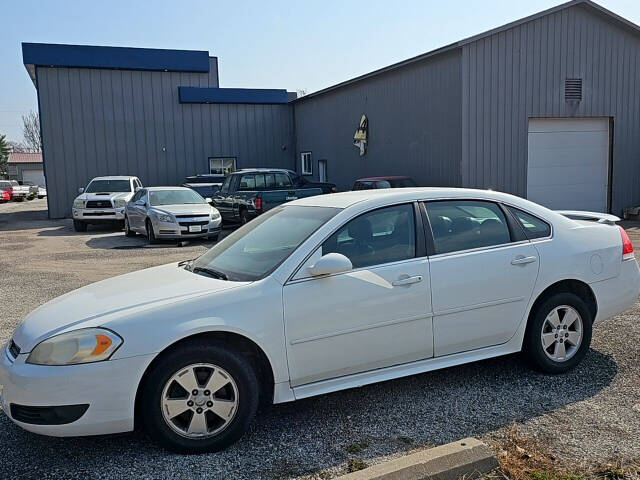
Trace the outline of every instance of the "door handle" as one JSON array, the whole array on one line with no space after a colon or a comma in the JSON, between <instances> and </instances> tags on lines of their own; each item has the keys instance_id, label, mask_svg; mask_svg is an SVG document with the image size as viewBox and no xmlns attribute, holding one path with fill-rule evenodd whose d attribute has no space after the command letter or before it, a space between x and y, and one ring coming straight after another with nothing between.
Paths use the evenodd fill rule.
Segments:
<instances>
[{"instance_id":1,"label":"door handle","mask_svg":"<svg viewBox=\"0 0 640 480\"><path fill-rule=\"evenodd\" d=\"M408 285L416 283L421 282L423 278L421 275L417 275L419 276L404 277L397 280L393 282L392 283L393 286L401 286Z\"/></svg>"},{"instance_id":2,"label":"door handle","mask_svg":"<svg viewBox=\"0 0 640 480\"><path fill-rule=\"evenodd\" d=\"M536 261L538 257L534 256L519 256L515 258L511 261L512 266L513 265L522 265L532 263Z\"/></svg>"}]
</instances>

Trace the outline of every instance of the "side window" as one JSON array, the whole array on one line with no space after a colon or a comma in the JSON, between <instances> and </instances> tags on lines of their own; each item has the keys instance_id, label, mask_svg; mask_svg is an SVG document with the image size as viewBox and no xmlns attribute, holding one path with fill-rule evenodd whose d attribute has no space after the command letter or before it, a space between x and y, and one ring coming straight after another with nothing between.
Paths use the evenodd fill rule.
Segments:
<instances>
[{"instance_id":1,"label":"side window","mask_svg":"<svg viewBox=\"0 0 640 480\"><path fill-rule=\"evenodd\" d=\"M223 193L227 193L229 190L230 183L232 178L231 176L227 176L222 185L220 188L220 192Z\"/></svg>"},{"instance_id":2,"label":"side window","mask_svg":"<svg viewBox=\"0 0 640 480\"><path fill-rule=\"evenodd\" d=\"M140 199L142 192L142 190L139 190L139 191L135 193L131 200L131 202L135 202Z\"/></svg>"},{"instance_id":3,"label":"side window","mask_svg":"<svg viewBox=\"0 0 640 480\"><path fill-rule=\"evenodd\" d=\"M276 173L275 176L276 187L279 188L290 188L291 186L291 182L288 176L288 175L281 173Z\"/></svg>"},{"instance_id":4,"label":"side window","mask_svg":"<svg viewBox=\"0 0 640 480\"><path fill-rule=\"evenodd\" d=\"M505 217L499 206L493 202L468 200L457 200L455 201L434 201L425 203L433 235L436 254L446 253L509 243L511 239L507 222Z\"/></svg>"},{"instance_id":5,"label":"side window","mask_svg":"<svg viewBox=\"0 0 640 480\"><path fill-rule=\"evenodd\" d=\"M365 267L403 260L415 257L416 251L414 210L412 204L405 204L380 209L361 215L344 225L322 244L322 255L333 252L340 253L349 258L355 268Z\"/></svg>"},{"instance_id":6,"label":"side window","mask_svg":"<svg viewBox=\"0 0 640 480\"><path fill-rule=\"evenodd\" d=\"M531 240L532 239L547 237L551 235L551 228L549 224L539 218L513 207L508 207L511 212L518 220L526 234L527 238Z\"/></svg>"},{"instance_id":7,"label":"side window","mask_svg":"<svg viewBox=\"0 0 640 480\"><path fill-rule=\"evenodd\" d=\"M270 189L271 189L275 188L276 184L275 182L275 178L274 174L270 173L266 173L268 174L265 174L265 188Z\"/></svg>"},{"instance_id":8,"label":"side window","mask_svg":"<svg viewBox=\"0 0 640 480\"><path fill-rule=\"evenodd\" d=\"M243 175L241 178L240 183L238 189L239 191L254 190L256 185L255 176L253 175Z\"/></svg>"},{"instance_id":9,"label":"side window","mask_svg":"<svg viewBox=\"0 0 640 480\"><path fill-rule=\"evenodd\" d=\"M265 176L262 174L256 174L255 177L255 188L258 190L263 190L265 187Z\"/></svg>"}]
</instances>

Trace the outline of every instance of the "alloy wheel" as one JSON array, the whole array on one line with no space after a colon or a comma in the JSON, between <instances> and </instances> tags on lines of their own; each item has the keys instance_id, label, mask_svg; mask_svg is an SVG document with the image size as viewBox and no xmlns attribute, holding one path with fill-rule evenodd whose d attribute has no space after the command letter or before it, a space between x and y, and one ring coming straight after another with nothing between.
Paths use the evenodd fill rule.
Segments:
<instances>
[{"instance_id":1,"label":"alloy wheel","mask_svg":"<svg viewBox=\"0 0 640 480\"><path fill-rule=\"evenodd\" d=\"M570 306L566 305L561 305L556 307L548 314L543 323L541 334L541 341L543 350L548 358L556 362L565 362L574 356L578 351L582 342L583 334L583 324L582 319L577 310Z\"/></svg>"},{"instance_id":2,"label":"alloy wheel","mask_svg":"<svg viewBox=\"0 0 640 480\"><path fill-rule=\"evenodd\" d=\"M236 383L230 374L219 366L207 363L191 364L183 368L170 377L163 390L161 400L161 408L163 417L168 426L179 435L192 439L208 438L218 434L226 428L234 418L238 408L239 395Z\"/></svg>"}]
</instances>

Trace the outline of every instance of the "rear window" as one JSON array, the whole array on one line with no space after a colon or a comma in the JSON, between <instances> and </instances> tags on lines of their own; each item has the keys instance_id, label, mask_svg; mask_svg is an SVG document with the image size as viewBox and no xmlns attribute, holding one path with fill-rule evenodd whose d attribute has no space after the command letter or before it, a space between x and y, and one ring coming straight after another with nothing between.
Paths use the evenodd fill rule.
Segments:
<instances>
[{"instance_id":1,"label":"rear window","mask_svg":"<svg viewBox=\"0 0 640 480\"><path fill-rule=\"evenodd\" d=\"M402 179L392 179L388 180L388 182L392 188L398 188L415 187L416 185L414 181L412 179L408 178L404 178Z\"/></svg>"},{"instance_id":2,"label":"rear window","mask_svg":"<svg viewBox=\"0 0 640 480\"><path fill-rule=\"evenodd\" d=\"M508 207L510 211L517 219L523 228L528 239L544 238L551 235L551 229L550 225L541 219L516 208L512 207Z\"/></svg>"}]
</instances>

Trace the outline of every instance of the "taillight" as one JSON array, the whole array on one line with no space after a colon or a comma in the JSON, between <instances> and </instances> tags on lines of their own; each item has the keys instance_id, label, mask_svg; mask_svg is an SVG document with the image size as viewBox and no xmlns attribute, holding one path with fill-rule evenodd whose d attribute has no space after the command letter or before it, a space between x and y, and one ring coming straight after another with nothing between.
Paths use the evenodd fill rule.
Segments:
<instances>
[{"instance_id":1,"label":"taillight","mask_svg":"<svg viewBox=\"0 0 640 480\"><path fill-rule=\"evenodd\" d=\"M262 198L258 197L254 199L254 206L256 210L262 210Z\"/></svg>"},{"instance_id":2,"label":"taillight","mask_svg":"<svg viewBox=\"0 0 640 480\"><path fill-rule=\"evenodd\" d=\"M632 243L627 233L623 227L619 226L621 234L623 247L622 256L623 260L634 259L634 248Z\"/></svg>"}]
</instances>

